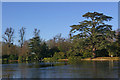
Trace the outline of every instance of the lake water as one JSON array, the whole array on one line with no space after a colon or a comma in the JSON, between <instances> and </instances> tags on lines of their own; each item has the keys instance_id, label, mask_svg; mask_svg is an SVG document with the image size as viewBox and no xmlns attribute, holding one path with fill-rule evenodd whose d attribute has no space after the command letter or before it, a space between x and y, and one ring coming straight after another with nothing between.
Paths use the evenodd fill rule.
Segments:
<instances>
[{"instance_id":1,"label":"lake water","mask_svg":"<svg viewBox=\"0 0 120 80\"><path fill-rule=\"evenodd\" d=\"M32 62L34 63L20 63L4 64L2 66L2 77L5 78L9 78L7 77L12 78L117 78L119 77L118 73L119 75L119 66L118 66L120 62L120 61L82 61L76 64L69 64L66 62L49 63L44 63L42 62L38 63Z\"/></svg>"}]
</instances>

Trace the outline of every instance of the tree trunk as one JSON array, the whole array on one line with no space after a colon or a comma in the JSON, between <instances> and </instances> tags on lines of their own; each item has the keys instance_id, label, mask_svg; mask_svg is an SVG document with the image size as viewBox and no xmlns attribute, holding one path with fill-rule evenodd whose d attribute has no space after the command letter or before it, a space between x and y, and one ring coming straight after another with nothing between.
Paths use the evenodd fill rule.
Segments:
<instances>
[{"instance_id":1,"label":"tree trunk","mask_svg":"<svg viewBox=\"0 0 120 80\"><path fill-rule=\"evenodd\" d=\"M92 50L93 58L97 57L96 56L96 52L95 54L96 48L95 49L94 44Z\"/></svg>"},{"instance_id":2,"label":"tree trunk","mask_svg":"<svg viewBox=\"0 0 120 80\"><path fill-rule=\"evenodd\" d=\"M95 47L95 43L93 41L95 40L92 40L92 46L93 44L92 49L93 58L97 57L96 56L96 52L95 54L96 48ZM95 25L93 24L92 30L93 28L92 33L92 39L95 39ZM94 21L96 20L92 19L93 23L94 23Z\"/></svg>"},{"instance_id":3,"label":"tree trunk","mask_svg":"<svg viewBox=\"0 0 120 80\"><path fill-rule=\"evenodd\" d=\"M93 56L95 59L96 55L95 51L96 51L94 47L93 52Z\"/></svg>"}]
</instances>

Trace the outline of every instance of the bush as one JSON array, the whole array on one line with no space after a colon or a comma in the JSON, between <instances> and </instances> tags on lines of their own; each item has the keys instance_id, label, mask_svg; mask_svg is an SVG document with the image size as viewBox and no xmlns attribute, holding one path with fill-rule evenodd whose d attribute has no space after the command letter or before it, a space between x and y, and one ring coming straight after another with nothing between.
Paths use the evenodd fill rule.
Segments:
<instances>
[{"instance_id":1,"label":"bush","mask_svg":"<svg viewBox=\"0 0 120 80\"><path fill-rule=\"evenodd\" d=\"M51 58L44 58L43 61L46 62L51 62L52 61Z\"/></svg>"},{"instance_id":2,"label":"bush","mask_svg":"<svg viewBox=\"0 0 120 80\"><path fill-rule=\"evenodd\" d=\"M70 56L68 59L69 63L76 63L81 61L81 56Z\"/></svg>"},{"instance_id":3,"label":"bush","mask_svg":"<svg viewBox=\"0 0 120 80\"><path fill-rule=\"evenodd\" d=\"M2 55L2 58L7 58L8 60L9 56L10 55Z\"/></svg>"},{"instance_id":4,"label":"bush","mask_svg":"<svg viewBox=\"0 0 120 80\"><path fill-rule=\"evenodd\" d=\"M2 60L6 61L9 59L5 58Z\"/></svg>"},{"instance_id":5,"label":"bush","mask_svg":"<svg viewBox=\"0 0 120 80\"><path fill-rule=\"evenodd\" d=\"M55 58L53 57L51 58L45 58L41 61L48 62L55 62L59 61Z\"/></svg>"},{"instance_id":6,"label":"bush","mask_svg":"<svg viewBox=\"0 0 120 80\"><path fill-rule=\"evenodd\" d=\"M57 62L59 60L54 57L52 57L51 60L51 62Z\"/></svg>"},{"instance_id":7,"label":"bush","mask_svg":"<svg viewBox=\"0 0 120 80\"><path fill-rule=\"evenodd\" d=\"M29 57L27 55L25 59L27 62L29 59Z\"/></svg>"},{"instance_id":8,"label":"bush","mask_svg":"<svg viewBox=\"0 0 120 80\"><path fill-rule=\"evenodd\" d=\"M55 60L61 59L65 59L66 57L65 53L63 52L56 52L53 57L53 59L57 59Z\"/></svg>"},{"instance_id":9,"label":"bush","mask_svg":"<svg viewBox=\"0 0 120 80\"><path fill-rule=\"evenodd\" d=\"M18 59L18 61L23 61L23 57L21 56L19 56Z\"/></svg>"},{"instance_id":10,"label":"bush","mask_svg":"<svg viewBox=\"0 0 120 80\"><path fill-rule=\"evenodd\" d=\"M37 60L37 56L33 54L30 56L28 56L27 60L32 61Z\"/></svg>"},{"instance_id":11,"label":"bush","mask_svg":"<svg viewBox=\"0 0 120 80\"><path fill-rule=\"evenodd\" d=\"M91 52L87 51L86 50L83 54L84 59L85 58L90 57L92 57L92 56Z\"/></svg>"},{"instance_id":12,"label":"bush","mask_svg":"<svg viewBox=\"0 0 120 80\"><path fill-rule=\"evenodd\" d=\"M115 56L115 52L109 52L109 56L112 56L110 55Z\"/></svg>"},{"instance_id":13,"label":"bush","mask_svg":"<svg viewBox=\"0 0 120 80\"><path fill-rule=\"evenodd\" d=\"M10 55L9 59L12 60L18 60L18 57L15 55Z\"/></svg>"},{"instance_id":14,"label":"bush","mask_svg":"<svg viewBox=\"0 0 120 80\"><path fill-rule=\"evenodd\" d=\"M105 49L100 49L102 50L96 50L95 52L97 57L108 57L109 56L109 52Z\"/></svg>"},{"instance_id":15,"label":"bush","mask_svg":"<svg viewBox=\"0 0 120 80\"><path fill-rule=\"evenodd\" d=\"M66 57L65 53L63 52L55 52L55 53L52 58L44 58L43 61L46 62L57 62L59 58L60 59L65 59Z\"/></svg>"}]
</instances>

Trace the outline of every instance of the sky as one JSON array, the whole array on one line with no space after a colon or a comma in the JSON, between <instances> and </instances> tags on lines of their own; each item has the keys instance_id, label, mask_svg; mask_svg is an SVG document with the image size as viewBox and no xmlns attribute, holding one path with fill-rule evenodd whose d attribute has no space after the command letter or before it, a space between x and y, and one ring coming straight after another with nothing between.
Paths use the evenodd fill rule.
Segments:
<instances>
[{"instance_id":1,"label":"sky","mask_svg":"<svg viewBox=\"0 0 120 80\"><path fill-rule=\"evenodd\" d=\"M15 44L18 44L19 35L18 32L21 27L25 27L26 29L25 39L27 40L33 37L33 34L34 28L40 29L40 35L42 39L47 40L51 39L56 35L60 33L62 33L62 37L68 38L69 33L71 28L69 27L72 25L78 24L80 22L86 19L81 16L88 12L97 12L105 14L105 15L113 17L113 20L109 22L108 23L108 24L113 25L113 30L116 30L118 27L118 3L116 2L3 2L2 5L2 34L4 33L7 27L12 27L15 31L14 38Z\"/></svg>"}]
</instances>

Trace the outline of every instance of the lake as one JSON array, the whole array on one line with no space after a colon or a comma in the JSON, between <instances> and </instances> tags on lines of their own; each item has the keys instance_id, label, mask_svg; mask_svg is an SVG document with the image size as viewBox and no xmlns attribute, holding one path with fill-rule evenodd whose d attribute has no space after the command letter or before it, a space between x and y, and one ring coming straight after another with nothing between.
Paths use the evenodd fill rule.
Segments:
<instances>
[{"instance_id":1,"label":"lake","mask_svg":"<svg viewBox=\"0 0 120 80\"><path fill-rule=\"evenodd\" d=\"M47 63L41 62L37 63L39 62L27 63L19 63L3 64L2 67L2 77L5 78L118 78L119 68L118 63L119 65L120 61L81 61L81 62L74 64L70 64L66 62Z\"/></svg>"}]
</instances>

